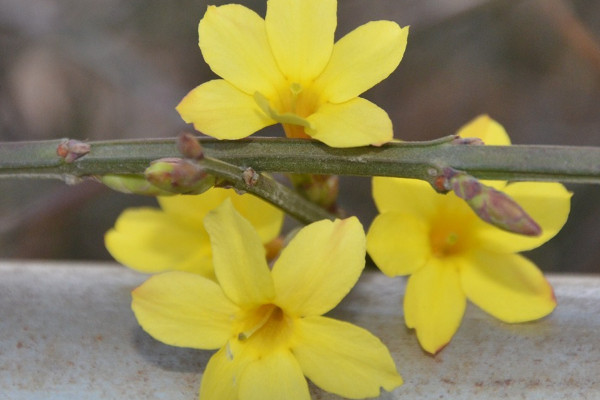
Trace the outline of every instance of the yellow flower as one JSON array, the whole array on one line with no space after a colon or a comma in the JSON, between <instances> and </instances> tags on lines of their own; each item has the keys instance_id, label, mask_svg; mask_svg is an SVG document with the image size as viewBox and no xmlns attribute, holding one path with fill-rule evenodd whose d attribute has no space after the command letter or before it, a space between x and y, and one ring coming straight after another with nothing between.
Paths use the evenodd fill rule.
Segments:
<instances>
[{"instance_id":1,"label":"yellow flower","mask_svg":"<svg viewBox=\"0 0 600 400\"><path fill-rule=\"evenodd\" d=\"M153 273L175 270L193 272L209 277L213 277L212 254L208 235L203 225L203 219L207 213L229 198L240 213L250 220L257 231L262 243L266 245L278 236L283 220L283 213L277 208L250 194L238 195L230 189L213 188L200 195L186 195L163 197L157 197L161 209L147 207L127 209L118 218L114 227L105 234L105 245L112 256L121 263L140 272Z\"/></svg>"},{"instance_id":2,"label":"yellow flower","mask_svg":"<svg viewBox=\"0 0 600 400\"><path fill-rule=\"evenodd\" d=\"M336 26L336 0L268 0L265 20L250 10L240 5L209 6L199 25L199 45L205 60L216 74L224 78L207 82L192 90L177 106L177 110L185 121L193 124L197 130L219 139L241 139L271 124L282 123L288 137L311 137L334 147L348 147L368 145L380 145L393 139L392 125L387 113L374 104L358 96L387 77L400 63L406 46L408 30L390 21L374 21L359 27L334 44L334 33Z\"/></svg>"},{"instance_id":3,"label":"yellow flower","mask_svg":"<svg viewBox=\"0 0 600 400\"><path fill-rule=\"evenodd\" d=\"M425 182L411 179L377 178L373 178L373 195L380 214L374 219L367 236L367 249L378 267L388 276L409 275L404 300L405 321L407 326L415 329L420 344L427 352L436 353L448 344L460 324L465 308L467 298L486 312L505 322L514 323L538 319L552 312L556 305L553 290L540 271L532 262L515 253L536 248L553 237L565 224L570 208L570 194L561 184L524 182L508 184L496 182L496 188L505 192L519 203L544 230L540 237L527 237L503 231L478 219L466 203L451 193L444 195L438 194ZM479 137L489 144L509 144L508 137L500 125L485 115L463 128L459 133L462 137Z\"/></svg>"},{"instance_id":4,"label":"yellow flower","mask_svg":"<svg viewBox=\"0 0 600 400\"><path fill-rule=\"evenodd\" d=\"M200 400L250 400L297 400L310 398L305 376L323 389L348 398L361 398L378 395L381 387L390 391L402 383L387 348L374 336L367 331L351 324L322 316L336 306L355 284L364 266L365 236L360 222L354 217L343 220L316 222L300 230L284 250L270 271L265 260L260 238L249 223L234 210L229 201L225 202L207 215L204 222L212 243L216 282L198 275L182 272L171 272L153 276L133 292L132 308L141 326L153 337L169 345L205 349L219 349L207 365L200 391Z\"/></svg>"}]
</instances>

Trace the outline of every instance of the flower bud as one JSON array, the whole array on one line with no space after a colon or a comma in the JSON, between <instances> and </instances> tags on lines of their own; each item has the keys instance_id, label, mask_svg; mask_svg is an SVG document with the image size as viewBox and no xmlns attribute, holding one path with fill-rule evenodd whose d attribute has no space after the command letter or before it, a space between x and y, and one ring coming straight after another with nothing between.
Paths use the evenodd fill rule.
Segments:
<instances>
[{"instance_id":1,"label":"flower bud","mask_svg":"<svg viewBox=\"0 0 600 400\"><path fill-rule=\"evenodd\" d=\"M527 213L523 208L510 197L504 193L481 183L475 178L469 175L462 173L458 173L450 178L450 183L455 194L466 201L476 214L483 220L501 229L515 233L530 236L539 236L542 232L541 228Z\"/></svg>"},{"instance_id":2,"label":"flower bud","mask_svg":"<svg viewBox=\"0 0 600 400\"><path fill-rule=\"evenodd\" d=\"M183 194L199 194L204 192L215 185L215 177L207 174L205 170L197 163L191 161L178 158L165 158L154 161L145 171L145 176L148 181L159 188L166 191Z\"/></svg>"},{"instance_id":3,"label":"flower bud","mask_svg":"<svg viewBox=\"0 0 600 400\"><path fill-rule=\"evenodd\" d=\"M187 132L183 132L178 136L177 141L177 147L180 153L186 158L198 160L201 160L204 156L202 147L195 136Z\"/></svg>"},{"instance_id":4,"label":"flower bud","mask_svg":"<svg viewBox=\"0 0 600 400\"><path fill-rule=\"evenodd\" d=\"M163 190L152 184L142 175L124 175L109 174L99 177L100 181L107 186L112 189L123 193L153 196L163 196L174 195L175 193Z\"/></svg>"},{"instance_id":5,"label":"flower bud","mask_svg":"<svg viewBox=\"0 0 600 400\"><path fill-rule=\"evenodd\" d=\"M90 145L81 141L72 139L64 139L58 146L56 152L59 157L63 158L66 163L71 163L89 153L90 151Z\"/></svg>"},{"instance_id":6,"label":"flower bud","mask_svg":"<svg viewBox=\"0 0 600 400\"><path fill-rule=\"evenodd\" d=\"M305 198L319 205L328 210L335 211L339 189L339 177L335 175L303 174L290 174L291 181L295 189Z\"/></svg>"}]
</instances>

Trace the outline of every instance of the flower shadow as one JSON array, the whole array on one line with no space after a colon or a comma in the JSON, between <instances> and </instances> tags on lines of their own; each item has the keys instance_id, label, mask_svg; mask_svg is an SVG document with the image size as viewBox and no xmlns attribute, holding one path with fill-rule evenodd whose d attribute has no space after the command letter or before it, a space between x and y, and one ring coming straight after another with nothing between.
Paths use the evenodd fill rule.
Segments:
<instances>
[{"instance_id":1,"label":"flower shadow","mask_svg":"<svg viewBox=\"0 0 600 400\"><path fill-rule=\"evenodd\" d=\"M138 326L133 331L131 336L132 344L140 356L149 363L161 369L176 372L199 373L203 372L213 352L204 350L176 347L165 344L153 338Z\"/></svg>"}]
</instances>

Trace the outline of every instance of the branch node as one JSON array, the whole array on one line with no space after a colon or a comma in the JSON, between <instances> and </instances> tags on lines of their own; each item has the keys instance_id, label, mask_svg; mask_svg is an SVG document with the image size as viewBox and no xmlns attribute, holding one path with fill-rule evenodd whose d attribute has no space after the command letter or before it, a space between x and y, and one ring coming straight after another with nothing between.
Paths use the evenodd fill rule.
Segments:
<instances>
[{"instance_id":1,"label":"branch node","mask_svg":"<svg viewBox=\"0 0 600 400\"><path fill-rule=\"evenodd\" d=\"M451 142L451 144L456 145L485 145L485 144L482 139L474 137L467 137L463 138L457 135Z\"/></svg>"},{"instance_id":2,"label":"branch node","mask_svg":"<svg viewBox=\"0 0 600 400\"><path fill-rule=\"evenodd\" d=\"M249 186L255 186L259 180L260 176L253 168L249 167L243 171L242 176L245 183Z\"/></svg>"},{"instance_id":3,"label":"branch node","mask_svg":"<svg viewBox=\"0 0 600 400\"><path fill-rule=\"evenodd\" d=\"M60 157L67 163L72 163L76 160L84 156L89 153L91 148L89 144L73 139L64 139L57 147L56 154Z\"/></svg>"}]
</instances>

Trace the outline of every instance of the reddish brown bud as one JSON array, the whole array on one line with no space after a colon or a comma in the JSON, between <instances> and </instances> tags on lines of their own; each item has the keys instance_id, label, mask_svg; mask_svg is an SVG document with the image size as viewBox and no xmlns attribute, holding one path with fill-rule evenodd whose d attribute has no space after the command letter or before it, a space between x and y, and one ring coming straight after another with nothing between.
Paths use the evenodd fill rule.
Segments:
<instances>
[{"instance_id":1,"label":"reddish brown bud","mask_svg":"<svg viewBox=\"0 0 600 400\"><path fill-rule=\"evenodd\" d=\"M536 236L540 235L542 231L540 226L529 216L525 210L509 196L502 192L483 184L473 177L464 173L456 173L450 180L454 193L465 201L481 219L501 229L515 233L530 236Z\"/></svg>"},{"instance_id":2,"label":"reddish brown bud","mask_svg":"<svg viewBox=\"0 0 600 400\"><path fill-rule=\"evenodd\" d=\"M66 163L71 163L89 153L90 151L90 145L81 141L72 139L64 139L58 146L56 152L59 157L63 158Z\"/></svg>"},{"instance_id":3,"label":"reddish brown bud","mask_svg":"<svg viewBox=\"0 0 600 400\"><path fill-rule=\"evenodd\" d=\"M197 163L187 160L176 158L165 158L154 161L146 170L144 174L148 181L159 188L171 192L185 194L197 194L202 193L214 185L215 181L215 177L207 174L205 170Z\"/></svg>"},{"instance_id":4,"label":"reddish brown bud","mask_svg":"<svg viewBox=\"0 0 600 400\"><path fill-rule=\"evenodd\" d=\"M471 200L477 196L482 194L482 192L484 189L484 185L475 178L471 176L464 174L458 174L453 176L450 180L451 187L455 194L459 197L467 201Z\"/></svg>"},{"instance_id":5,"label":"reddish brown bud","mask_svg":"<svg viewBox=\"0 0 600 400\"><path fill-rule=\"evenodd\" d=\"M190 133L186 132L182 132L177 139L177 147L180 153L186 158L197 160L201 160L204 156L202 147L195 136Z\"/></svg>"}]
</instances>

